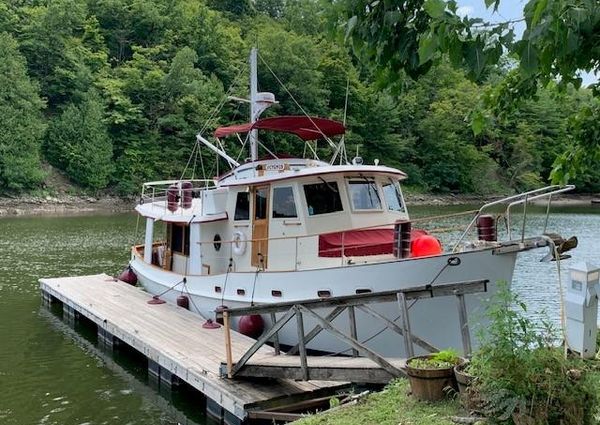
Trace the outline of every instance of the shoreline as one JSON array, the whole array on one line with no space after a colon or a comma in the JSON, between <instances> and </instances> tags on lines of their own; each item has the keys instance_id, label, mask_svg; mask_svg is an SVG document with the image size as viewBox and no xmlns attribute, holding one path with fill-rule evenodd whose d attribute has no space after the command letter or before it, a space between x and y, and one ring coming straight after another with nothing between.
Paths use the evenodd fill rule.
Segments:
<instances>
[{"instance_id":1,"label":"shoreline","mask_svg":"<svg viewBox=\"0 0 600 425\"><path fill-rule=\"evenodd\" d=\"M118 213L133 212L136 204L136 197L104 196L100 197L67 195L38 197L32 196L21 196L12 198L6 197L0 197L0 217L36 216L73 215L95 213ZM471 205L482 205L487 202L501 198L504 196L487 196L467 194L430 194L419 193L405 195L407 206L448 206ZM600 200L600 194L563 194L552 199L553 206L589 206L594 205L593 200ZM544 199L535 203L545 204Z\"/></svg>"},{"instance_id":2,"label":"shoreline","mask_svg":"<svg viewBox=\"0 0 600 425\"><path fill-rule=\"evenodd\" d=\"M93 213L115 213L132 212L136 204L135 198L129 197L104 196L100 197L86 196L62 195L60 196L47 196L43 197L27 196L21 196L13 198L4 197L0 197L0 217L39 216L68 215L73 215Z\"/></svg>"}]
</instances>

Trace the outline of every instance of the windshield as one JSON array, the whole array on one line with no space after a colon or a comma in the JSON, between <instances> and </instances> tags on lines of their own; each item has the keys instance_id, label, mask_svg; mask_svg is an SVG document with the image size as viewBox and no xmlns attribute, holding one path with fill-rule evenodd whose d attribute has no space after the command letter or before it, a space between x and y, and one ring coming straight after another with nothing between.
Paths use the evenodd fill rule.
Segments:
<instances>
[{"instance_id":1,"label":"windshield","mask_svg":"<svg viewBox=\"0 0 600 425\"><path fill-rule=\"evenodd\" d=\"M348 183L350 196L354 210L360 210L381 209L381 202L375 181L364 178L360 180L349 180Z\"/></svg>"},{"instance_id":2,"label":"windshield","mask_svg":"<svg viewBox=\"0 0 600 425\"><path fill-rule=\"evenodd\" d=\"M387 206L388 210L401 212L405 210L404 209L402 198L399 187L397 182L391 180L388 182L383 184L383 191Z\"/></svg>"}]
</instances>

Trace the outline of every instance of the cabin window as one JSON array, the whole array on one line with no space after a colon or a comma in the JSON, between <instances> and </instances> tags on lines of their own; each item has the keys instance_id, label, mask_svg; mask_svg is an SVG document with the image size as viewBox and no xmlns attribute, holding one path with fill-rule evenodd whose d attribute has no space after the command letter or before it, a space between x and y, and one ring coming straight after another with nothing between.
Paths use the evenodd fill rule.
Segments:
<instances>
[{"instance_id":1,"label":"cabin window","mask_svg":"<svg viewBox=\"0 0 600 425\"><path fill-rule=\"evenodd\" d=\"M309 216L336 212L343 210L338 187L337 182L325 182L321 183L304 185L304 191L307 203L307 208Z\"/></svg>"},{"instance_id":2,"label":"cabin window","mask_svg":"<svg viewBox=\"0 0 600 425\"><path fill-rule=\"evenodd\" d=\"M189 250L190 230L188 226L179 224L170 224L170 247L172 252L187 255L189 255Z\"/></svg>"},{"instance_id":3,"label":"cabin window","mask_svg":"<svg viewBox=\"0 0 600 425\"><path fill-rule=\"evenodd\" d=\"M348 182L349 192L352 204L354 210L364 210L381 209L381 201L376 182L365 178L366 179L354 180L349 180Z\"/></svg>"},{"instance_id":4,"label":"cabin window","mask_svg":"<svg viewBox=\"0 0 600 425\"><path fill-rule=\"evenodd\" d=\"M234 220L238 221L239 220L249 220L249 192L239 192L237 195L235 212L234 215Z\"/></svg>"},{"instance_id":5,"label":"cabin window","mask_svg":"<svg viewBox=\"0 0 600 425\"><path fill-rule=\"evenodd\" d=\"M390 180L388 183L383 183L383 191L387 206L388 210L393 211L403 211L404 209L401 195L397 184Z\"/></svg>"},{"instance_id":6,"label":"cabin window","mask_svg":"<svg viewBox=\"0 0 600 425\"><path fill-rule=\"evenodd\" d=\"M297 216L296 208L293 191L292 187L278 187L273 189L273 207L272 218L296 218Z\"/></svg>"}]
</instances>

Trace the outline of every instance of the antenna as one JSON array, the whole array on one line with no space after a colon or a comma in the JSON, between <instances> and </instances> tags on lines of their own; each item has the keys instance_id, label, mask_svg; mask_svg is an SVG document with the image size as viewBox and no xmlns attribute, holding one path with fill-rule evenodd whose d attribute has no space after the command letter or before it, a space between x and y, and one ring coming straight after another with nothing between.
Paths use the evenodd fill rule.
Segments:
<instances>
[{"instance_id":1,"label":"antenna","mask_svg":"<svg viewBox=\"0 0 600 425\"><path fill-rule=\"evenodd\" d=\"M257 58L257 49L252 47L249 60L250 64L250 122L254 124L265 109L277 103L273 94L268 92L258 92ZM249 135L251 160L255 162L258 158L258 130L252 130Z\"/></svg>"},{"instance_id":2,"label":"antenna","mask_svg":"<svg viewBox=\"0 0 600 425\"><path fill-rule=\"evenodd\" d=\"M258 88L257 65L257 49L252 47L249 60L250 62L250 122L255 123L257 119L256 106ZM250 154L252 161L256 161L258 157L258 145L257 141L258 137L258 130L252 130L249 137L250 143Z\"/></svg>"}]
</instances>

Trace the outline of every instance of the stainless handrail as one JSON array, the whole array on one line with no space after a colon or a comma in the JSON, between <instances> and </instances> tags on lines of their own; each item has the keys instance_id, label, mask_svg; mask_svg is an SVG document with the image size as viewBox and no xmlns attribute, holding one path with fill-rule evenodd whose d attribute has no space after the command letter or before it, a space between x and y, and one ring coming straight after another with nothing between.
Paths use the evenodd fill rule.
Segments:
<instances>
[{"instance_id":1,"label":"stainless handrail","mask_svg":"<svg viewBox=\"0 0 600 425\"><path fill-rule=\"evenodd\" d=\"M524 203L526 206L527 202L528 202L547 197L549 198L549 200L546 211L546 216L544 228L544 233L546 230L548 217L549 215L552 196L570 191L574 189L576 185L566 185L557 190L554 190L551 192L539 194L535 196L529 197L527 196L523 199L515 201L511 203L507 206L506 211L508 233L509 239L512 239L511 222L511 216L510 211L512 207ZM523 223L522 234L521 238L524 239L524 225ZM557 187L556 186L548 186L551 187Z\"/></svg>"},{"instance_id":2,"label":"stainless handrail","mask_svg":"<svg viewBox=\"0 0 600 425\"><path fill-rule=\"evenodd\" d=\"M179 180L168 180L148 182L143 183L140 198L141 203L149 202L153 204L158 201L165 201L167 196L170 185L177 184L179 192L179 196L182 196L182 182L189 182L193 185L192 189L199 189L202 191L208 191L217 189L215 180L211 179L181 179ZM162 208L166 210L167 206L166 201Z\"/></svg>"},{"instance_id":3,"label":"stainless handrail","mask_svg":"<svg viewBox=\"0 0 600 425\"><path fill-rule=\"evenodd\" d=\"M511 201L516 200L508 205L506 210L507 220L507 224L509 235L509 239L512 239L512 234L510 228L510 210L512 206L542 198L547 197L551 199L552 195L563 193L574 189L575 185L568 185L564 186L556 185L552 185L510 196L494 201L485 204L478 210L473 218L454 246L452 251L456 252L460 244L476 222L484 210L488 209L493 206L504 204ZM547 214L549 214L549 204L547 210Z\"/></svg>"}]
</instances>

